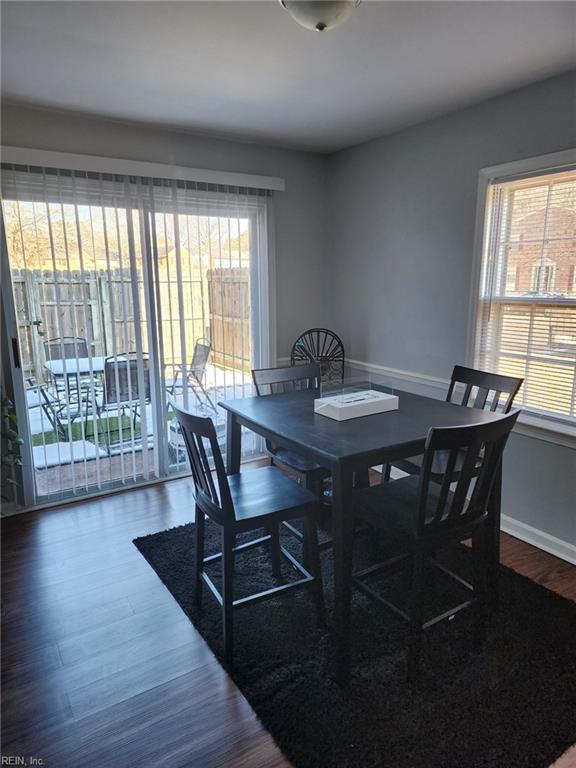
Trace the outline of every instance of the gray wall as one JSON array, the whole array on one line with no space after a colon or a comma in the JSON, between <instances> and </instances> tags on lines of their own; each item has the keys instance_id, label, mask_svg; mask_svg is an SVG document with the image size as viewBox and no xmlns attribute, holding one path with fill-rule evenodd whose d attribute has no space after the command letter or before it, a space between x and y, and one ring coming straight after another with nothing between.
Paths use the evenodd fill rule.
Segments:
<instances>
[{"instance_id":1,"label":"gray wall","mask_svg":"<svg viewBox=\"0 0 576 768\"><path fill-rule=\"evenodd\" d=\"M2 110L2 143L6 145L189 166L194 167L284 177L287 191L275 193L277 336L278 356L288 355L293 340L308 327L326 323L326 295L324 291L323 256L327 233L327 213L325 197L327 158L317 154L264 147L248 143L232 142L135 124L118 122L58 111L42 110L7 104Z\"/></svg>"},{"instance_id":2,"label":"gray wall","mask_svg":"<svg viewBox=\"0 0 576 768\"><path fill-rule=\"evenodd\" d=\"M352 359L447 379L454 364L465 362L478 173L480 168L571 148L576 144L576 72L543 82L459 112L332 155L329 180L332 242L326 270L331 276L332 307L331 324L342 335ZM576 451L523 436L514 436L508 450L504 495L504 513L568 542L576 543Z\"/></svg>"}]
</instances>

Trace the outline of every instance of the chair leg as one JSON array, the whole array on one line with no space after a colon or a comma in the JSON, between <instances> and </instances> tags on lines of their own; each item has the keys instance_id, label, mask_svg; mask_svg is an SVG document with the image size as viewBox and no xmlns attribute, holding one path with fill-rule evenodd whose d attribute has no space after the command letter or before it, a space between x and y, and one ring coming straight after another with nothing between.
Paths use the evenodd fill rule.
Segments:
<instances>
[{"instance_id":1,"label":"chair leg","mask_svg":"<svg viewBox=\"0 0 576 768\"><path fill-rule=\"evenodd\" d=\"M310 564L310 572L315 578L311 585L314 600L316 604L318 625L323 628L326 624L326 620L321 567L320 554L318 543L317 526L316 521L307 516L304 523L304 527L308 549Z\"/></svg>"},{"instance_id":2,"label":"chair leg","mask_svg":"<svg viewBox=\"0 0 576 768\"><path fill-rule=\"evenodd\" d=\"M194 601L197 606L201 606L202 596L202 592L203 582L202 577L204 554L204 535L205 523L204 514L197 505L195 511L195 560L194 583Z\"/></svg>"},{"instance_id":3,"label":"chair leg","mask_svg":"<svg viewBox=\"0 0 576 768\"><path fill-rule=\"evenodd\" d=\"M310 571L312 566L310 551L309 532L308 528L305 524L303 527L303 540L302 559L304 567ZM320 499L322 494L323 481L305 474L304 479L304 487ZM321 516L329 514L327 511L322 510L319 514ZM316 530L316 544L317 542L317 528Z\"/></svg>"},{"instance_id":4,"label":"chair leg","mask_svg":"<svg viewBox=\"0 0 576 768\"><path fill-rule=\"evenodd\" d=\"M279 525L278 523L274 523L270 526L271 546L271 552L272 572L274 577L279 578L281 575L281 557L280 548Z\"/></svg>"},{"instance_id":5,"label":"chair leg","mask_svg":"<svg viewBox=\"0 0 576 768\"><path fill-rule=\"evenodd\" d=\"M474 646L481 647L485 641L486 631L487 585L488 553L486 532L482 526L474 534L472 538L473 572L473 604L474 626Z\"/></svg>"},{"instance_id":6,"label":"chair leg","mask_svg":"<svg viewBox=\"0 0 576 768\"><path fill-rule=\"evenodd\" d=\"M233 578L234 556L233 550L234 542L234 536L224 528L222 530L222 572L223 624L224 654L225 663L230 671L233 667Z\"/></svg>"},{"instance_id":7,"label":"chair leg","mask_svg":"<svg viewBox=\"0 0 576 768\"><path fill-rule=\"evenodd\" d=\"M426 564L427 559L423 551L418 550L414 552L409 612L408 666L408 682L415 682L420 674L423 632L422 626L423 620L424 588L425 584Z\"/></svg>"}]
</instances>

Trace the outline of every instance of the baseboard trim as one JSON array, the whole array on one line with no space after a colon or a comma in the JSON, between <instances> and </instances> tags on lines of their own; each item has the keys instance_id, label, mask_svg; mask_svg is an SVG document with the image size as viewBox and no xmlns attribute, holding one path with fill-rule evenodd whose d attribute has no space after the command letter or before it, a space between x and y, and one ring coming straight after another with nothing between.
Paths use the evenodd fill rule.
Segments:
<instances>
[{"instance_id":1,"label":"baseboard trim","mask_svg":"<svg viewBox=\"0 0 576 768\"><path fill-rule=\"evenodd\" d=\"M501 526L502 531L530 544L576 566L576 544L569 543L531 526L506 515L502 515Z\"/></svg>"}]
</instances>

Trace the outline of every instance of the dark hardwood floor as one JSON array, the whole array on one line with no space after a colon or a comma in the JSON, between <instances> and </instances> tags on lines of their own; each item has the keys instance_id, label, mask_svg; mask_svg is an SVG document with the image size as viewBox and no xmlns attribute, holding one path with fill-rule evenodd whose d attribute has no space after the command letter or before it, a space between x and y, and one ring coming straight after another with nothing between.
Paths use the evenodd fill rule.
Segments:
<instances>
[{"instance_id":1,"label":"dark hardwood floor","mask_svg":"<svg viewBox=\"0 0 576 768\"><path fill-rule=\"evenodd\" d=\"M289 765L226 673L131 541L135 537L189 522L194 515L188 479L163 484L2 520L2 755L41 759L46 767L116 768L170 766L270 768ZM576 568L519 541L503 535L503 562L571 599L576 599Z\"/></svg>"}]
</instances>

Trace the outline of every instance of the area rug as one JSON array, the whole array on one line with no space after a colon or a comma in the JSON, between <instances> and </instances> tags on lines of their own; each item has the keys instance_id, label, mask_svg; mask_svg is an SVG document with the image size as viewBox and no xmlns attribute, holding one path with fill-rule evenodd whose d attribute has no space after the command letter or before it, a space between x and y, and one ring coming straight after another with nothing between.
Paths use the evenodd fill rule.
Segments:
<instances>
[{"instance_id":1,"label":"area rug","mask_svg":"<svg viewBox=\"0 0 576 768\"><path fill-rule=\"evenodd\" d=\"M486 644L479 652L473 648L470 611L465 611L427 631L424 668L419 685L409 685L405 678L405 624L356 592L352 603L353 665L350 689L344 691L331 679L329 659L332 648L330 632L317 630L313 602L305 590L235 612L235 681L288 759L298 768L546 768L576 740L576 605L507 568L501 568L501 610L491 621ZM222 656L220 610L206 587L201 612L193 605L191 592L194 551L194 528L192 524L136 539L134 543L221 660ZM262 590L273 583L267 549L258 547L236 558L235 597ZM462 545L445 554L447 564L465 577L470 569L470 552ZM325 591L330 619L333 593L331 550L322 554ZM207 524L207 548L213 552L219 550L219 531ZM451 589L434 582L434 600L448 600ZM380 587L395 590L400 600L404 579ZM359 559L367 560L369 548L358 543ZM291 538L286 544L298 551ZM217 565L212 576L217 582Z\"/></svg>"}]
</instances>

